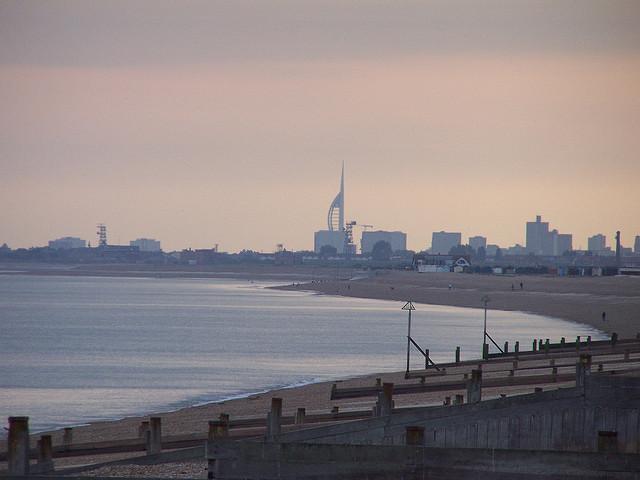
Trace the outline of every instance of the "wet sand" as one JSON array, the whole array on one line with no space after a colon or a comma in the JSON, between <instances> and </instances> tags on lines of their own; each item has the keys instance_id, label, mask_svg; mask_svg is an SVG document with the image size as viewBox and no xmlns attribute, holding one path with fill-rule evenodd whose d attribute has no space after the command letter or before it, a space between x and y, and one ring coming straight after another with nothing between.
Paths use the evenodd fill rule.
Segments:
<instances>
[{"instance_id":1,"label":"wet sand","mask_svg":"<svg viewBox=\"0 0 640 480\"><path fill-rule=\"evenodd\" d=\"M197 434L205 436L208 430L208 421L217 419L220 413L227 413L232 418L266 418L273 397L283 398L283 416L293 416L299 407L305 407L307 414L328 413L336 406L342 411L369 410L374 406L376 399L372 397L350 399L330 400L332 384L337 383L340 388L367 386L374 386L378 377L383 382L391 382L397 385L405 383L416 383L417 379L404 379L404 371L395 371L368 375L350 379L318 383L292 388L280 389L222 402L181 409L176 411L156 414L162 417L162 434L167 436ZM148 420L148 416L137 416L114 421L97 422L86 426L73 427L73 444L125 439L134 439L138 437L138 428L141 421ZM456 393L464 393L462 389L448 392L440 392L398 395L394 398L396 407L423 405L441 405L445 396L450 396ZM487 388L483 391L483 398L498 398L501 393L512 394L533 392L533 386L515 386L513 387ZM54 446L62 444L62 431L51 432ZM451 375L458 369L465 372L469 367L462 367L449 368ZM557 388L564 385L568 386L574 382L564 383L553 383L551 388ZM60 459L64 465L73 464L67 459ZM32 436L32 445L34 446L38 435ZM440 379L435 377L427 380L436 382ZM5 442L0 442L3 449Z\"/></svg>"}]
</instances>

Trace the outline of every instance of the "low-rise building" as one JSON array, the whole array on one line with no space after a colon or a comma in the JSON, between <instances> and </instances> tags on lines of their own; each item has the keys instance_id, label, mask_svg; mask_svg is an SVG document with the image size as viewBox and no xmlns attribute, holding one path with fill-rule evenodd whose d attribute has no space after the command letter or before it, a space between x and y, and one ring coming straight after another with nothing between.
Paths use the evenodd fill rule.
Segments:
<instances>
[{"instance_id":1,"label":"low-rise building","mask_svg":"<svg viewBox=\"0 0 640 480\"><path fill-rule=\"evenodd\" d=\"M140 251L147 252L156 252L161 251L161 242L154 239L142 238L130 241L130 246L138 247Z\"/></svg>"},{"instance_id":2,"label":"low-rise building","mask_svg":"<svg viewBox=\"0 0 640 480\"><path fill-rule=\"evenodd\" d=\"M345 241L346 239L345 232L340 230L321 230L314 233L314 249L315 253L320 253L323 247L326 246L334 247L337 254L343 254L345 250Z\"/></svg>"},{"instance_id":3,"label":"low-rise building","mask_svg":"<svg viewBox=\"0 0 640 480\"><path fill-rule=\"evenodd\" d=\"M420 253L414 256L413 263L414 269L421 273L454 272L462 272L466 269L471 266L470 257L463 255L439 255Z\"/></svg>"},{"instance_id":4,"label":"low-rise building","mask_svg":"<svg viewBox=\"0 0 640 480\"><path fill-rule=\"evenodd\" d=\"M86 241L76 237L63 237L58 239L49 241L48 244L49 248L55 249L66 250L86 247Z\"/></svg>"},{"instance_id":5,"label":"low-rise building","mask_svg":"<svg viewBox=\"0 0 640 480\"><path fill-rule=\"evenodd\" d=\"M361 239L361 248L362 254L368 254L372 252L376 243L383 241L390 244L392 251L399 251L406 250L406 233L398 231L363 231Z\"/></svg>"},{"instance_id":6,"label":"low-rise building","mask_svg":"<svg viewBox=\"0 0 640 480\"><path fill-rule=\"evenodd\" d=\"M519 244L517 244L513 246L506 249L505 254L508 255L515 256L519 256L526 255L527 251L525 247Z\"/></svg>"}]
</instances>

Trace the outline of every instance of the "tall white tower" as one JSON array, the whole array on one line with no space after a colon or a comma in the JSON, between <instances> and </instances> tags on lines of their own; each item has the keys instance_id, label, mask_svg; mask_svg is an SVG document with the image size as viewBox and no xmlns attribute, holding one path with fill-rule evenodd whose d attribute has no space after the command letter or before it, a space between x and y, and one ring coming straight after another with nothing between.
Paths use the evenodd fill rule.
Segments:
<instances>
[{"instance_id":1,"label":"tall white tower","mask_svg":"<svg viewBox=\"0 0 640 480\"><path fill-rule=\"evenodd\" d=\"M327 217L327 230L319 230L314 233L314 252L321 253L324 247L328 246L334 248L338 254L344 254L347 250L350 243L347 227L345 223L344 192L344 163L343 161L340 183L340 190L330 205Z\"/></svg>"},{"instance_id":2,"label":"tall white tower","mask_svg":"<svg viewBox=\"0 0 640 480\"><path fill-rule=\"evenodd\" d=\"M343 232L345 230L344 211L344 163L343 161L340 185L340 190L333 201L328 212L328 231L339 231Z\"/></svg>"}]
</instances>

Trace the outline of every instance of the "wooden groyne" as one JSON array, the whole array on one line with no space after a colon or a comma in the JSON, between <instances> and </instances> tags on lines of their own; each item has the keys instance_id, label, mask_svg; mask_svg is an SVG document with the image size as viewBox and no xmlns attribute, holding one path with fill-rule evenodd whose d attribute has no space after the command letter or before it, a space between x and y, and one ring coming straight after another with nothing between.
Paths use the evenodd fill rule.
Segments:
<instances>
[{"instance_id":1,"label":"wooden groyne","mask_svg":"<svg viewBox=\"0 0 640 480\"><path fill-rule=\"evenodd\" d=\"M224 413L208 422L208 434L164 435L162 429L162 416L142 420L130 439L85 443L74 442L73 428L65 429L61 444L52 444L51 435L40 435L35 449L29 447L28 417L10 417L7 453L0 453L0 461L6 461L9 475L53 474L56 458L90 456L128 452L142 454L124 462L154 462L169 458L208 458L211 478L277 478L277 464L297 478L332 470L341 478L359 478L381 465L386 473L379 478L394 478L411 466L369 460L386 458L394 449L415 459L414 472L439 471L443 478L456 478L448 466L435 460L434 448L452 459L457 458L455 449L466 449L465 458L476 476L481 472L491 471L495 478L519 472L523 449L535 453L536 461L528 465L535 470L548 461L557 462L558 470L570 475L585 475L575 464L578 460L604 473L611 465L622 466L618 478L627 478L624 468L636 468L640 452L640 377L640 339L621 340L614 337L609 341L544 343L542 350L504 352L483 359L460 361L459 349L453 362L409 372L404 381L396 384L379 380L372 386L341 388L336 383L331 390L331 399L371 398L371 407L347 410L335 404L330 411L319 413L301 407L284 415L283 399L272 397L269 411L259 417L232 418ZM444 399L440 405L420 406L420 394L441 391ZM490 470L486 461L487 451L499 451L503 459L498 470ZM415 404L396 408L394 396L414 394ZM310 454L317 460L304 468L301 463ZM502 388L510 394L499 394Z\"/></svg>"},{"instance_id":2,"label":"wooden groyne","mask_svg":"<svg viewBox=\"0 0 640 480\"><path fill-rule=\"evenodd\" d=\"M438 369L430 368L406 372L405 379L419 379L420 383L407 383L395 385L393 391L395 395L465 390L473 370L481 370L484 375L483 388L495 388L521 386L535 386L576 381L575 366L581 355L590 355L591 360L597 367L598 372L611 374L620 373L628 373L640 369L640 339L593 342L589 345L572 345L561 343L548 347L543 350L495 354L486 359L454 362L438 365ZM371 386L340 388L334 383L331 392L331 400L365 397L377 397L383 393L383 386L379 383Z\"/></svg>"}]
</instances>

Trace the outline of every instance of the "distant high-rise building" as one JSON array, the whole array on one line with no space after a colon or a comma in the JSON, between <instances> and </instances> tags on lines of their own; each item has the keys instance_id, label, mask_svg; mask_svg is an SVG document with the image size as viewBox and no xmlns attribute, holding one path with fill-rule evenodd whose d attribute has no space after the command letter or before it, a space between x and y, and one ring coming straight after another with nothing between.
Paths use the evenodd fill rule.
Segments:
<instances>
[{"instance_id":1,"label":"distant high-rise building","mask_svg":"<svg viewBox=\"0 0 640 480\"><path fill-rule=\"evenodd\" d=\"M488 244L486 247L486 255L489 257L495 257L497 253L497 252L500 248L498 245L494 244Z\"/></svg>"},{"instance_id":2,"label":"distant high-rise building","mask_svg":"<svg viewBox=\"0 0 640 480\"><path fill-rule=\"evenodd\" d=\"M374 245L380 241L384 241L390 244L392 251L406 250L406 233L398 231L365 231L362 233L361 244L361 250L363 254L372 253Z\"/></svg>"},{"instance_id":3,"label":"distant high-rise building","mask_svg":"<svg viewBox=\"0 0 640 480\"><path fill-rule=\"evenodd\" d=\"M461 233L457 232L447 232L442 231L438 232L432 232L432 240L431 253L436 254L448 254L451 249L452 248L461 244Z\"/></svg>"},{"instance_id":4,"label":"distant high-rise building","mask_svg":"<svg viewBox=\"0 0 640 480\"><path fill-rule=\"evenodd\" d=\"M49 241L48 244L49 248L56 249L65 250L79 248L86 248L86 241L76 237L63 237L58 239Z\"/></svg>"},{"instance_id":5,"label":"distant high-rise building","mask_svg":"<svg viewBox=\"0 0 640 480\"><path fill-rule=\"evenodd\" d=\"M550 241L549 234L549 223L540 221L542 216L538 215L535 222L526 222L526 249L528 253L533 253L537 255L547 255L552 254L552 249L553 247Z\"/></svg>"},{"instance_id":6,"label":"distant high-rise building","mask_svg":"<svg viewBox=\"0 0 640 480\"><path fill-rule=\"evenodd\" d=\"M131 241L129 246L138 247L140 251L152 252L156 252L161 251L161 245L159 241L152 239L142 238Z\"/></svg>"},{"instance_id":7,"label":"distant high-rise building","mask_svg":"<svg viewBox=\"0 0 640 480\"><path fill-rule=\"evenodd\" d=\"M526 222L526 249L527 253L532 253L537 255L554 256L562 255L564 252L572 250L572 234L560 234L556 229L549 231L549 223L541 221L541 216L538 215L535 222Z\"/></svg>"},{"instance_id":8,"label":"distant high-rise building","mask_svg":"<svg viewBox=\"0 0 640 480\"><path fill-rule=\"evenodd\" d=\"M640 254L640 236L636 236L635 238L634 249L634 253L639 254Z\"/></svg>"},{"instance_id":9,"label":"distant high-rise building","mask_svg":"<svg viewBox=\"0 0 640 480\"><path fill-rule=\"evenodd\" d=\"M597 234L588 238L588 251L593 252L600 252L606 250L606 236L601 234Z\"/></svg>"},{"instance_id":10,"label":"distant high-rise building","mask_svg":"<svg viewBox=\"0 0 640 480\"><path fill-rule=\"evenodd\" d=\"M551 232L553 255L557 256L561 256L566 252L572 250L572 234L560 234L556 229Z\"/></svg>"},{"instance_id":11,"label":"distant high-rise building","mask_svg":"<svg viewBox=\"0 0 640 480\"><path fill-rule=\"evenodd\" d=\"M345 253L347 238L345 228L345 210L344 205L345 201L344 188L344 165L343 163L339 192L334 199L329 208L327 219L328 230L322 230L314 232L314 251L319 254L323 246L331 246L336 248L337 253L341 254Z\"/></svg>"},{"instance_id":12,"label":"distant high-rise building","mask_svg":"<svg viewBox=\"0 0 640 480\"><path fill-rule=\"evenodd\" d=\"M486 250L487 242L487 238L482 236L472 236L474 237L469 237L468 242L469 246L475 251L477 252L481 246L483 248Z\"/></svg>"}]
</instances>

